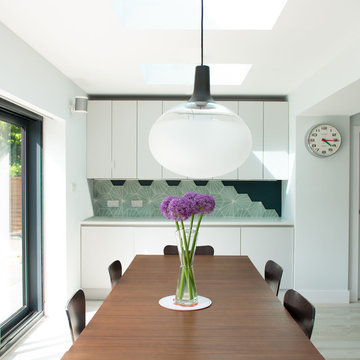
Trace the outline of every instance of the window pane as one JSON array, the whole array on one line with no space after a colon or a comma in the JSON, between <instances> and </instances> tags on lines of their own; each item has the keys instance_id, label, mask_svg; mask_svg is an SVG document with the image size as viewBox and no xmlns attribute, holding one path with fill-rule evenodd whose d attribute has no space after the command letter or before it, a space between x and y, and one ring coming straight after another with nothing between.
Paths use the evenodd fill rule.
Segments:
<instances>
[{"instance_id":1,"label":"window pane","mask_svg":"<svg viewBox=\"0 0 360 360\"><path fill-rule=\"evenodd\" d=\"M22 153L21 149L22 145L22 127L2 121L0 121L0 195L1 199L0 204L0 282L1 286L0 307L0 323L4 321L24 305L23 282L23 268L22 264L23 256L23 252L22 198L22 190L21 161Z\"/></svg>"}]
</instances>

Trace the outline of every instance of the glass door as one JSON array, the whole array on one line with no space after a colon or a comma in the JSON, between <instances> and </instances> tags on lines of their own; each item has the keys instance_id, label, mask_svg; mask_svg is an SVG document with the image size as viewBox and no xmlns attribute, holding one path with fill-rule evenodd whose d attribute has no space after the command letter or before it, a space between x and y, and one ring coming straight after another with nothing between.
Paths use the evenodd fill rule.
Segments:
<instances>
[{"instance_id":1,"label":"glass door","mask_svg":"<svg viewBox=\"0 0 360 360\"><path fill-rule=\"evenodd\" d=\"M33 316L42 312L41 233L41 122L32 120L0 109L0 355L9 344L17 333L23 329Z\"/></svg>"},{"instance_id":2,"label":"glass door","mask_svg":"<svg viewBox=\"0 0 360 360\"><path fill-rule=\"evenodd\" d=\"M23 229L23 193L22 189L23 181L22 170L23 156L24 152L22 146L24 139L24 130L21 126L0 120L0 192L1 196L0 207L0 282L1 286L0 307L0 323L4 322L15 313L24 306L26 293L24 277L24 272L23 261L25 258L24 254Z\"/></svg>"}]
</instances>

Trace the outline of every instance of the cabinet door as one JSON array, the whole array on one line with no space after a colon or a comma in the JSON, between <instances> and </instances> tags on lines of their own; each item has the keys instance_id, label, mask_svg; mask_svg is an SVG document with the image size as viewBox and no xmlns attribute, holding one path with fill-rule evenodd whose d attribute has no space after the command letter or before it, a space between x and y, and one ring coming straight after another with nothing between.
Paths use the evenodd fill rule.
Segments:
<instances>
[{"instance_id":1,"label":"cabinet door","mask_svg":"<svg viewBox=\"0 0 360 360\"><path fill-rule=\"evenodd\" d=\"M238 114L245 122L249 128L252 135L252 139L253 143L252 150L248 158L238 169L238 179L243 180L259 180L263 179L263 102L251 101L241 101L238 103L239 107Z\"/></svg>"},{"instance_id":2,"label":"cabinet door","mask_svg":"<svg viewBox=\"0 0 360 360\"><path fill-rule=\"evenodd\" d=\"M111 157L111 101L89 101L88 105L87 124L87 178L111 178L111 170L112 166Z\"/></svg>"},{"instance_id":3,"label":"cabinet door","mask_svg":"<svg viewBox=\"0 0 360 360\"><path fill-rule=\"evenodd\" d=\"M160 179L162 176L162 166L155 160L150 151L148 140L150 130L153 124L162 114L162 101L138 101L138 179Z\"/></svg>"},{"instance_id":4,"label":"cabinet door","mask_svg":"<svg viewBox=\"0 0 360 360\"><path fill-rule=\"evenodd\" d=\"M162 175L163 179L182 179L186 178L185 176L177 174L163 167L162 170ZM187 101L185 100L181 101L163 101L163 113L164 113L174 107L184 103Z\"/></svg>"},{"instance_id":5,"label":"cabinet door","mask_svg":"<svg viewBox=\"0 0 360 360\"><path fill-rule=\"evenodd\" d=\"M113 165L112 178L124 179L129 178L136 178L136 153L137 149L136 134L136 111L137 101L112 101L112 149Z\"/></svg>"},{"instance_id":6,"label":"cabinet door","mask_svg":"<svg viewBox=\"0 0 360 360\"><path fill-rule=\"evenodd\" d=\"M175 227L138 227L134 228L135 250L136 255L137 254L163 255L163 248L167 245L176 245L175 231Z\"/></svg>"},{"instance_id":7,"label":"cabinet door","mask_svg":"<svg viewBox=\"0 0 360 360\"><path fill-rule=\"evenodd\" d=\"M201 226L199 231L197 245L209 245L213 246L215 255L240 255L240 227L229 228L231 227L209 227Z\"/></svg>"},{"instance_id":8,"label":"cabinet door","mask_svg":"<svg viewBox=\"0 0 360 360\"><path fill-rule=\"evenodd\" d=\"M81 285L84 289L88 298L104 298L109 292L111 287L110 282L110 278L108 272L108 266L115 260L120 260L124 274L134 257L134 252L133 229L129 227L103 227L83 226L81 229Z\"/></svg>"},{"instance_id":9,"label":"cabinet door","mask_svg":"<svg viewBox=\"0 0 360 360\"><path fill-rule=\"evenodd\" d=\"M163 254L163 250L166 245L177 245L177 243L175 227L139 227L134 229L135 249L135 254L149 254L156 255ZM240 255L240 228L218 227L209 227L201 226L199 232L197 245L210 245L214 247L215 255Z\"/></svg>"},{"instance_id":10,"label":"cabinet door","mask_svg":"<svg viewBox=\"0 0 360 360\"><path fill-rule=\"evenodd\" d=\"M264 179L288 179L288 133L289 129L288 122L288 102L265 102L264 105Z\"/></svg>"},{"instance_id":11,"label":"cabinet door","mask_svg":"<svg viewBox=\"0 0 360 360\"><path fill-rule=\"evenodd\" d=\"M280 288L283 289L288 289L293 287L293 228L289 227L263 227L251 228L243 227L241 230L241 255L248 255L251 260L261 275L264 276L264 270L266 262L271 259L279 264L283 269L283 273Z\"/></svg>"},{"instance_id":12,"label":"cabinet door","mask_svg":"<svg viewBox=\"0 0 360 360\"><path fill-rule=\"evenodd\" d=\"M236 114L238 114L238 102L236 101L218 101L217 103L226 107L230 110ZM238 169L235 169L229 173L221 175L222 176L216 177L217 179L230 180L236 180L238 176L238 172L237 174Z\"/></svg>"}]
</instances>

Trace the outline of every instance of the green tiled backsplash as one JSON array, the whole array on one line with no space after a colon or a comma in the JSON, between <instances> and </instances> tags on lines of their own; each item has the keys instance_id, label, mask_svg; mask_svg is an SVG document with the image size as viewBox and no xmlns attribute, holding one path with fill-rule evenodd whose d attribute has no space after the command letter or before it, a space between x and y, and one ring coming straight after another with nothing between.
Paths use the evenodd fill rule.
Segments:
<instances>
[{"instance_id":1,"label":"green tiled backsplash","mask_svg":"<svg viewBox=\"0 0 360 360\"><path fill-rule=\"evenodd\" d=\"M95 216L123 216L127 217L162 216L160 209L160 204L163 199L168 196L181 196L190 191L210 194L214 197L216 204L214 212L206 216L223 217L280 217L275 209L265 209L261 201L252 201L248 194L240 194L235 190L234 186L225 186L221 180L209 180L205 186L196 185L194 181L190 180L181 180L177 186L169 186L165 180L156 180L152 182L150 186L141 185L138 180L127 180L121 185L115 185L109 180L94 180L93 187L93 203ZM107 200L119 200L119 207L107 207ZM143 200L143 207L131 207L131 200Z\"/></svg>"}]
</instances>

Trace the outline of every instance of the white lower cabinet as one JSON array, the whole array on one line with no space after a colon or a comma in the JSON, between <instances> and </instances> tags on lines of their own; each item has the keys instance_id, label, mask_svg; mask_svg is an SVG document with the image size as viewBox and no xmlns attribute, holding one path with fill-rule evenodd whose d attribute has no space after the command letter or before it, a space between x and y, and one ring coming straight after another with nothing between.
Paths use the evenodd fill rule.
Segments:
<instances>
[{"instance_id":1,"label":"white lower cabinet","mask_svg":"<svg viewBox=\"0 0 360 360\"><path fill-rule=\"evenodd\" d=\"M135 245L135 253L144 255L148 254L153 255L163 255L163 248L167 245L176 245L175 236L175 227L139 227L134 229Z\"/></svg>"},{"instance_id":2,"label":"white lower cabinet","mask_svg":"<svg viewBox=\"0 0 360 360\"><path fill-rule=\"evenodd\" d=\"M175 227L153 226L81 226L81 285L88 299L104 299L110 291L110 280L108 272L108 267L111 262L117 259L121 261L124 274L136 254L143 254L158 255L163 254L163 249L167 244L176 245ZM281 285L281 289L293 287L293 227L233 227L221 226L217 227L201 226L199 233L197 245L210 245L214 247L215 255L248 255L260 273L263 275L266 261L272 259L281 265L284 270Z\"/></svg>"},{"instance_id":3,"label":"white lower cabinet","mask_svg":"<svg viewBox=\"0 0 360 360\"><path fill-rule=\"evenodd\" d=\"M81 287L84 289L87 299L104 299L110 291L111 286L108 271L108 267L113 261L117 259L121 261L123 274L132 261L135 254L134 250L133 227L105 226L101 227L91 226L83 226L81 232Z\"/></svg>"},{"instance_id":4,"label":"white lower cabinet","mask_svg":"<svg viewBox=\"0 0 360 360\"><path fill-rule=\"evenodd\" d=\"M175 227L140 227L134 229L135 249L135 254L148 254L159 255L163 254L163 248L167 245L176 245L176 236ZM240 228L214 227L203 227L200 228L197 243L197 245L210 245L214 247L215 255L240 255Z\"/></svg>"},{"instance_id":5,"label":"white lower cabinet","mask_svg":"<svg viewBox=\"0 0 360 360\"><path fill-rule=\"evenodd\" d=\"M283 269L283 274L280 286L281 289L286 289L293 288L293 227L243 227L241 230L241 255L248 255L250 259L263 277L264 275L264 269L266 262L270 259L278 263Z\"/></svg>"},{"instance_id":6,"label":"white lower cabinet","mask_svg":"<svg viewBox=\"0 0 360 360\"><path fill-rule=\"evenodd\" d=\"M199 231L197 245L209 245L213 246L215 255L240 255L240 227L201 227Z\"/></svg>"}]
</instances>

